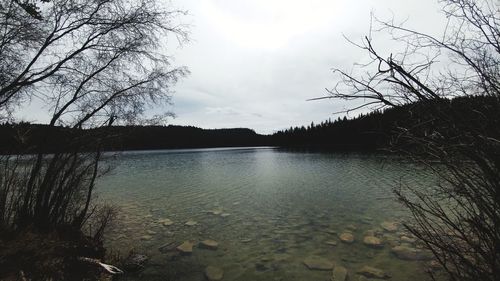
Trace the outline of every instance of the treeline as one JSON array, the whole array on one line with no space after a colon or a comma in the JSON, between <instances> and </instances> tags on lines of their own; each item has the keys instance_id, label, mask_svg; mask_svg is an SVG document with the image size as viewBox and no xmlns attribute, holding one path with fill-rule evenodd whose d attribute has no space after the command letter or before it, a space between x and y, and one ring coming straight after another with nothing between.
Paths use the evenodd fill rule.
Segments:
<instances>
[{"instance_id":1,"label":"treeline","mask_svg":"<svg viewBox=\"0 0 500 281\"><path fill-rule=\"evenodd\" d=\"M272 137L273 145L299 147L318 147L342 150L375 150L387 148L391 145L408 146L407 149L412 149L412 140L405 140L400 137L403 129L407 130L413 128L425 131L414 133L428 135L433 134L438 127L440 132L446 132L448 126L462 126L466 128L477 128L477 132L495 132L496 128L491 126L500 126L500 110L496 97L461 97L449 100L445 99L438 101L421 102L360 115L354 119L340 118L334 121L329 120L318 124L291 128L277 132ZM482 121L485 117L492 121L486 124ZM448 136L442 134L443 139ZM431 107L428 103L433 103Z\"/></svg>"},{"instance_id":2,"label":"treeline","mask_svg":"<svg viewBox=\"0 0 500 281\"><path fill-rule=\"evenodd\" d=\"M111 151L153 149L193 148L216 147L258 146L269 145L269 136L260 135L249 129L240 128L230 129L203 129L190 126L115 126L91 130L80 130L61 127L50 127L45 125L24 123L14 124L5 123L0 126L0 153L5 154L22 153L36 153L35 149L41 149L45 152L58 152L62 150L70 150L74 147L81 147L82 143L92 149L99 145L102 150Z\"/></svg>"},{"instance_id":3,"label":"treeline","mask_svg":"<svg viewBox=\"0 0 500 281\"><path fill-rule=\"evenodd\" d=\"M93 150L97 144L104 150L110 151L123 150L190 148L219 147L264 146L327 148L338 150L376 150L385 148L397 141L401 146L406 144L398 138L399 128L411 128L412 126L427 130L426 134L433 134L433 128L449 126L445 118L435 118L436 113L428 112L428 108L437 108L426 106L425 101L414 104L364 114L352 119L340 118L306 126L289 128L270 135L261 135L250 129L241 128L231 129L203 129L190 126L115 126L93 130L78 130L61 127L50 127L45 125L24 123L14 124L5 123L0 125L0 153L36 153L35 149L41 149L48 153L63 150L69 150L73 147L81 147L83 143ZM440 100L438 108L456 124L493 132L494 128L482 128L484 122L479 122L483 116L474 116L480 111L482 115L487 114L491 120L499 120L500 109L495 106L499 102L493 102L491 97L463 97L450 100ZM498 121L487 123L499 125ZM415 126L425 124L425 126Z\"/></svg>"}]
</instances>

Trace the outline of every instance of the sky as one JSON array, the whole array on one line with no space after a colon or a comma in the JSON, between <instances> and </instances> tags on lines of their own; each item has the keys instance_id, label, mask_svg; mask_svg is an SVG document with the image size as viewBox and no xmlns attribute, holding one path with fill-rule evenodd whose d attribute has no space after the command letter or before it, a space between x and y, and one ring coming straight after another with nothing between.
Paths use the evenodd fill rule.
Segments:
<instances>
[{"instance_id":1,"label":"sky","mask_svg":"<svg viewBox=\"0 0 500 281\"><path fill-rule=\"evenodd\" d=\"M406 20L405 26L431 33L435 32L444 20L437 0L259 0L172 0L173 6L190 11L189 15L181 20L190 25L190 43L171 51L177 65L186 65L192 73L176 85L172 110L177 117L169 122L173 124L198 126L204 128L221 128L246 127L265 134L295 126L306 125L341 116L333 114L349 108L353 105L345 101L335 100L307 101L308 99L325 96L326 89L335 86L337 77L332 74L332 68L352 69L354 63L367 61L367 54L353 46L343 36L358 42L370 31L370 13L382 19L394 18L399 21ZM382 34L373 36L379 49L389 52L395 47Z\"/></svg>"},{"instance_id":2,"label":"sky","mask_svg":"<svg viewBox=\"0 0 500 281\"><path fill-rule=\"evenodd\" d=\"M404 26L435 35L444 28L446 21L440 10L438 0L220 0L170 0L167 5L188 11L188 15L178 20L189 26L190 42L181 46L167 44L164 51L173 58L173 65L189 67L191 74L177 83L174 88L173 103L169 108L152 109L152 113L159 111L172 111L177 117L169 120L169 124L195 126L205 128L250 128L261 134L268 134L294 126L306 125L345 116L337 112L354 107L353 103L340 100L307 101L327 95L326 88L331 88L337 83L338 77L333 75L332 68L339 68L350 72L354 64L368 61L367 53L353 46L345 37L359 43L370 31L372 13L379 19L393 19L406 22ZM397 51L398 46L391 42L386 34L375 33L373 37L375 48L386 54ZM31 121L43 121L36 102L20 111L20 119ZM361 112L353 112L347 117L352 117Z\"/></svg>"}]
</instances>

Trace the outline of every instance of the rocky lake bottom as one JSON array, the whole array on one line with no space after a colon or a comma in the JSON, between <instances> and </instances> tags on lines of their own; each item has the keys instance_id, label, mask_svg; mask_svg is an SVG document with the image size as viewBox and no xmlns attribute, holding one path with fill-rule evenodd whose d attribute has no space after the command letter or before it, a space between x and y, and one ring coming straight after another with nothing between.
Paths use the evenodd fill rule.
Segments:
<instances>
[{"instance_id":1,"label":"rocky lake bottom","mask_svg":"<svg viewBox=\"0 0 500 281\"><path fill-rule=\"evenodd\" d=\"M244 149L171 151L155 153L135 153L120 155L120 165L100 182L101 199L114 205L118 211L117 218L105 235L107 248L123 257L127 257L125 273L119 280L340 280L428 280L427 270L436 270L431 254L422 249L414 237L402 226L409 219L405 211L391 196L390 186L398 183L405 174L409 177L405 182L412 184L426 184L430 179L408 164L392 164L376 156L289 152L272 148L264 149Z\"/></svg>"}]
</instances>

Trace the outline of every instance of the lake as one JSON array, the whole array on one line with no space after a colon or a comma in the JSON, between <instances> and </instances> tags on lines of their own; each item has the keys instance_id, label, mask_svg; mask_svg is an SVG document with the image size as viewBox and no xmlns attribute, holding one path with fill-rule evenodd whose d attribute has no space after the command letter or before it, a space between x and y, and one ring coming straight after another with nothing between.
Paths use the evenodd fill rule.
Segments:
<instances>
[{"instance_id":1,"label":"lake","mask_svg":"<svg viewBox=\"0 0 500 281\"><path fill-rule=\"evenodd\" d=\"M331 264L347 269L350 280L367 280L359 273L365 265L381 269L394 280L427 280L428 261L415 260L411 257L396 255L391 249L398 245L414 250L414 240L400 224L407 220L407 213L393 198L391 189L400 183L425 186L432 182L424 170L405 162L378 154L300 152L269 147L265 148L227 148L124 152L115 158L107 160L115 168L98 182L99 198L118 207L118 216L106 234L106 246L113 252L126 257L131 250L146 255L150 258L141 272L124 276L123 280L206 280L205 269L209 266L223 272L223 280L332 280ZM366 236L378 238L377 245L368 245L363 241ZM184 253L175 248L181 245Z\"/></svg>"}]
</instances>

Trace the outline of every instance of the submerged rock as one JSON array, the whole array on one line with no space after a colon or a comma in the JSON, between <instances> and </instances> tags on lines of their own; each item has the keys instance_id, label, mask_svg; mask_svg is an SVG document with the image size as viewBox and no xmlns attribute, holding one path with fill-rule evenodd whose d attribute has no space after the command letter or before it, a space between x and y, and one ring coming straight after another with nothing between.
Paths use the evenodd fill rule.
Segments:
<instances>
[{"instance_id":1,"label":"submerged rock","mask_svg":"<svg viewBox=\"0 0 500 281\"><path fill-rule=\"evenodd\" d=\"M342 242L350 244L354 242L354 235L352 233L348 232L345 232L341 234L340 237L339 237Z\"/></svg>"},{"instance_id":2,"label":"submerged rock","mask_svg":"<svg viewBox=\"0 0 500 281\"><path fill-rule=\"evenodd\" d=\"M218 242L214 240L206 239L208 240L204 240L199 243L200 248L203 248L213 250L217 250L218 246Z\"/></svg>"},{"instance_id":3,"label":"submerged rock","mask_svg":"<svg viewBox=\"0 0 500 281\"><path fill-rule=\"evenodd\" d=\"M333 229L328 229L324 231L329 234L336 235L337 233L337 231Z\"/></svg>"},{"instance_id":4,"label":"submerged rock","mask_svg":"<svg viewBox=\"0 0 500 281\"><path fill-rule=\"evenodd\" d=\"M186 241L184 242L176 248L177 250L183 254L190 254L192 253L194 244L193 243L189 241Z\"/></svg>"},{"instance_id":5,"label":"submerged rock","mask_svg":"<svg viewBox=\"0 0 500 281\"><path fill-rule=\"evenodd\" d=\"M357 227L355 225L351 224L349 225L347 225L346 228L348 230L353 231L357 230Z\"/></svg>"},{"instance_id":6,"label":"submerged rock","mask_svg":"<svg viewBox=\"0 0 500 281\"><path fill-rule=\"evenodd\" d=\"M369 266L364 266L364 267L360 269L357 273L366 277L370 278L385 279L389 279L391 276L387 274L387 273L380 269Z\"/></svg>"},{"instance_id":7,"label":"submerged rock","mask_svg":"<svg viewBox=\"0 0 500 281\"><path fill-rule=\"evenodd\" d=\"M326 241L325 244L332 246L337 246L337 241Z\"/></svg>"},{"instance_id":8,"label":"submerged rock","mask_svg":"<svg viewBox=\"0 0 500 281\"><path fill-rule=\"evenodd\" d=\"M428 267L430 271L437 271L443 269L442 265L436 260L433 260L428 263Z\"/></svg>"},{"instance_id":9,"label":"submerged rock","mask_svg":"<svg viewBox=\"0 0 500 281\"><path fill-rule=\"evenodd\" d=\"M432 253L428 251L420 249L412 248L405 246L396 246L391 249L392 253L396 255L399 259L406 260L421 260L419 261L427 260L431 260L433 257Z\"/></svg>"},{"instance_id":10,"label":"submerged rock","mask_svg":"<svg viewBox=\"0 0 500 281\"><path fill-rule=\"evenodd\" d=\"M167 218L163 218L165 219L160 219L158 222L163 225L165 226L169 226L175 223L171 220Z\"/></svg>"},{"instance_id":11,"label":"submerged rock","mask_svg":"<svg viewBox=\"0 0 500 281\"><path fill-rule=\"evenodd\" d=\"M382 222L380 226L386 231L389 232L396 232L398 229L397 223L395 222L385 221L383 222Z\"/></svg>"},{"instance_id":12,"label":"submerged rock","mask_svg":"<svg viewBox=\"0 0 500 281\"><path fill-rule=\"evenodd\" d=\"M145 255L141 254L134 253L130 253L128 257L124 260L123 265L123 269L126 271L130 272L134 272L139 271L143 269L146 262L148 261L149 257Z\"/></svg>"},{"instance_id":13,"label":"submerged rock","mask_svg":"<svg viewBox=\"0 0 500 281\"><path fill-rule=\"evenodd\" d=\"M310 256L306 258L305 258L303 262L310 270L329 270L333 269L334 265L331 261L321 257L317 256Z\"/></svg>"},{"instance_id":14,"label":"submerged rock","mask_svg":"<svg viewBox=\"0 0 500 281\"><path fill-rule=\"evenodd\" d=\"M374 279L371 279L370 277L370 279L362 275L358 275L358 278L353 281L374 281Z\"/></svg>"},{"instance_id":15,"label":"submerged rock","mask_svg":"<svg viewBox=\"0 0 500 281\"><path fill-rule=\"evenodd\" d=\"M273 258L271 257L263 257L259 260L262 262L269 262L273 260Z\"/></svg>"},{"instance_id":16,"label":"submerged rock","mask_svg":"<svg viewBox=\"0 0 500 281\"><path fill-rule=\"evenodd\" d=\"M382 243L381 239L378 238L374 236L365 236L363 240L363 243L368 246L374 248L381 248L383 247L383 243Z\"/></svg>"},{"instance_id":17,"label":"submerged rock","mask_svg":"<svg viewBox=\"0 0 500 281\"><path fill-rule=\"evenodd\" d=\"M152 238L152 236L150 235L144 235L139 238L142 240L151 240Z\"/></svg>"},{"instance_id":18,"label":"submerged rock","mask_svg":"<svg viewBox=\"0 0 500 281\"><path fill-rule=\"evenodd\" d=\"M332 273L332 276L331 281L345 281L347 278L348 272L346 268L342 266L340 266L336 265Z\"/></svg>"},{"instance_id":19,"label":"submerged rock","mask_svg":"<svg viewBox=\"0 0 500 281\"><path fill-rule=\"evenodd\" d=\"M216 209L207 211L209 213L215 215L220 215L224 212L223 211L222 209Z\"/></svg>"},{"instance_id":20,"label":"submerged rock","mask_svg":"<svg viewBox=\"0 0 500 281\"><path fill-rule=\"evenodd\" d=\"M176 249L175 242L169 242L164 244L159 247L158 248L159 251L163 253L169 252L172 251Z\"/></svg>"},{"instance_id":21,"label":"submerged rock","mask_svg":"<svg viewBox=\"0 0 500 281\"><path fill-rule=\"evenodd\" d=\"M256 271L262 272L265 271L269 270L269 269L265 264L261 263L256 263L255 266Z\"/></svg>"},{"instance_id":22,"label":"submerged rock","mask_svg":"<svg viewBox=\"0 0 500 281\"><path fill-rule=\"evenodd\" d=\"M189 219L191 220L189 220L184 224L187 226L194 226L198 224L196 221Z\"/></svg>"},{"instance_id":23,"label":"submerged rock","mask_svg":"<svg viewBox=\"0 0 500 281\"><path fill-rule=\"evenodd\" d=\"M400 237L400 241L404 243L408 243L412 244L416 242L416 239L414 238L412 238L404 235Z\"/></svg>"},{"instance_id":24,"label":"submerged rock","mask_svg":"<svg viewBox=\"0 0 500 281\"><path fill-rule=\"evenodd\" d=\"M207 266L205 269L205 275L209 281L218 281L223 279L224 272L221 268L213 266Z\"/></svg>"}]
</instances>

